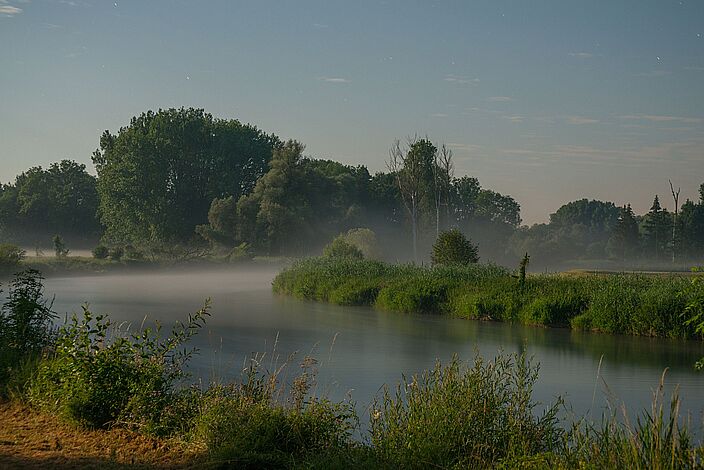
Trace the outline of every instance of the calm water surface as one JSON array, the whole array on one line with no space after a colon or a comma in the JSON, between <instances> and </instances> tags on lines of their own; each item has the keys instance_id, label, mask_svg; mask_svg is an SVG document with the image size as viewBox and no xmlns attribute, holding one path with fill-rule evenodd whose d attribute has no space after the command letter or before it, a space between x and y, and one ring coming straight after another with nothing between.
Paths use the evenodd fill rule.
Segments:
<instances>
[{"instance_id":1,"label":"calm water surface","mask_svg":"<svg viewBox=\"0 0 704 470\"><path fill-rule=\"evenodd\" d=\"M290 354L297 353L298 360L310 353L319 360L318 391L337 399L351 394L363 416L370 402L384 384L395 385L403 373L411 374L432 366L437 359L448 360L454 354L470 360L477 351L487 358L500 351L515 352L525 348L541 365L534 398L547 404L561 395L576 413L599 417L610 403L624 403L632 411L651 406L652 395L665 369L668 393L678 386L685 410L698 430L704 413L704 374L693 371L693 363L704 354L704 343L582 333L559 329L548 329L429 316L413 316L382 312L360 307L342 307L296 300L273 295L270 283L276 272L271 267L244 271L149 273L52 278L46 280L46 293L56 296L54 307L61 314L77 311L86 301L95 313L108 313L116 322L129 322L135 328L158 321L167 327L199 308L207 297L212 298L212 318L193 343L201 350L192 363L193 373L204 380L238 377L246 358L255 353L266 353L264 364L283 363Z\"/></svg>"}]
</instances>

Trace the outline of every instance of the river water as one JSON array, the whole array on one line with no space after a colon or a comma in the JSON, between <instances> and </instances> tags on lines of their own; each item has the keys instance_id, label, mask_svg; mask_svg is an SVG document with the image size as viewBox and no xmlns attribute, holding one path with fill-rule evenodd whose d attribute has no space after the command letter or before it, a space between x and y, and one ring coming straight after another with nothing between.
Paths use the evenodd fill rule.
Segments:
<instances>
[{"instance_id":1,"label":"river water","mask_svg":"<svg viewBox=\"0 0 704 470\"><path fill-rule=\"evenodd\" d=\"M631 412L650 407L653 392L666 369L665 381L667 394L678 387L684 412L689 414L695 431L700 430L704 409L704 373L697 373L692 366L704 353L704 342L643 338L575 332L565 329L549 329L430 316L396 314L360 307L343 307L311 302L304 302L271 294L271 282L276 272L272 267L245 270L112 274L50 278L45 281L46 294L55 295L54 310L61 314L79 311L82 304L88 303L94 313L108 313L113 321L130 323L132 330L159 320L167 328L201 307L205 298L212 298L212 317L193 343L200 351L191 364L194 377L206 380L226 380L239 376L247 358L256 353L265 353L263 365L273 368L295 353L298 361L306 355L313 355L318 361L317 393L336 399L351 395L363 419L371 402L384 384L395 385L403 374L409 375L432 367L436 360L446 361L455 354L470 361L477 351L487 358L501 352L515 352L525 349L541 366L533 397L544 403L551 403L561 395L574 413L598 419L609 407L625 405ZM294 364L291 376L299 370Z\"/></svg>"}]
</instances>

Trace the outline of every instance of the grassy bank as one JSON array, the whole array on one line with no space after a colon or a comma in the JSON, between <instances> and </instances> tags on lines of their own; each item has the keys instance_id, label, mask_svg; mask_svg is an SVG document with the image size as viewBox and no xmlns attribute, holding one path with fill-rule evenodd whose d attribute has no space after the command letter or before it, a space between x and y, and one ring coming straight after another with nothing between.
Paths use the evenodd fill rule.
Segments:
<instances>
[{"instance_id":1,"label":"grassy bank","mask_svg":"<svg viewBox=\"0 0 704 470\"><path fill-rule=\"evenodd\" d=\"M464 318L519 322L532 325L567 327L584 330L636 335L682 338L702 337L692 319L696 316L695 307L704 303L704 284L695 276L622 274L530 275L523 284L505 268L488 265L472 265L460 267L424 267L413 265L389 265L381 262L315 258L296 263L279 274L273 282L273 291L303 299L323 301L341 305L373 306L380 309L405 313L426 313L445 314Z\"/></svg>"}]
</instances>

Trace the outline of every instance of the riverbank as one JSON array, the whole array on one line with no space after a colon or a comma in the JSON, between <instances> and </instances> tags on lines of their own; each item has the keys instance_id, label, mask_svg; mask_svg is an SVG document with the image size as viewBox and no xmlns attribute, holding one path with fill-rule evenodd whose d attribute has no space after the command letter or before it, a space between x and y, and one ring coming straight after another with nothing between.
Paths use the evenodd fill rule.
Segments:
<instances>
[{"instance_id":1,"label":"riverbank","mask_svg":"<svg viewBox=\"0 0 704 470\"><path fill-rule=\"evenodd\" d=\"M160 468L179 469L194 468L199 461L197 456L175 441L166 439L159 439L119 428L107 430L93 430L83 429L67 423L52 415L38 411L20 403L0 402L0 468L9 468L22 470L51 468L62 469L143 469Z\"/></svg>"},{"instance_id":2,"label":"riverbank","mask_svg":"<svg viewBox=\"0 0 704 470\"><path fill-rule=\"evenodd\" d=\"M428 267L412 265L393 265L375 261L313 258L300 261L283 270L273 281L274 292L302 299L328 302L340 305L372 306L379 309L404 313L442 314L471 319L517 322L530 325L553 327L567 327L580 330L646 336L689 339L702 337L695 320L704 304L704 282L700 282L701 275L595 274L584 273L529 275L523 282L506 269L491 265L472 265L460 267Z\"/></svg>"},{"instance_id":3,"label":"riverbank","mask_svg":"<svg viewBox=\"0 0 704 470\"><path fill-rule=\"evenodd\" d=\"M292 263L290 259L279 257L255 257L251 259L238 259L234 260L223 257L210 256L194 259L158 259L154 260L144 259L139 260L125 259L121 260L99 259L88 256L68 256L59 258L54 256L31 256L21 260L18 265L0 272L0 277L9 278L15 272L27 269L34 269L40 272L46 277L120 273L174 270L223 269L273 266L277 267Z\"/></svg>"}]
</instances>

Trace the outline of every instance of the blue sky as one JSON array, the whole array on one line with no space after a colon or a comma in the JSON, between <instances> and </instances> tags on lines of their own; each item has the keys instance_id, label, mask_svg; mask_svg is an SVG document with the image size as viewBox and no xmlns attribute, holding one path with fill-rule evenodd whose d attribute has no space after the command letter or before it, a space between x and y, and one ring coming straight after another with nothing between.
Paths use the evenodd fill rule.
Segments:
<instances>
[{"instance_id":1,"label":"blue sky","mask_svg":"<svg viewBox=\"0 0 704 470\"><path fill-rule=\"evenodd\" d=\"M670 209L668 177L690 198L696 198L697 187L704 181L704 1L500 1L292 1L178 1L0 0L0 180L6 182L28 167L69 157L88 164L103 129L115 131L145 109L187 106L202 107L216 116L237 119L306 143L308 154L382 170L392 140L417 133L447 144L454 151L458 175L476 175L484 186L514 196L521 203L524 222L543 221L564 202L585 197L632 204L637 212L646 212L656 192Z\"/></svg>"}]
</instances>

